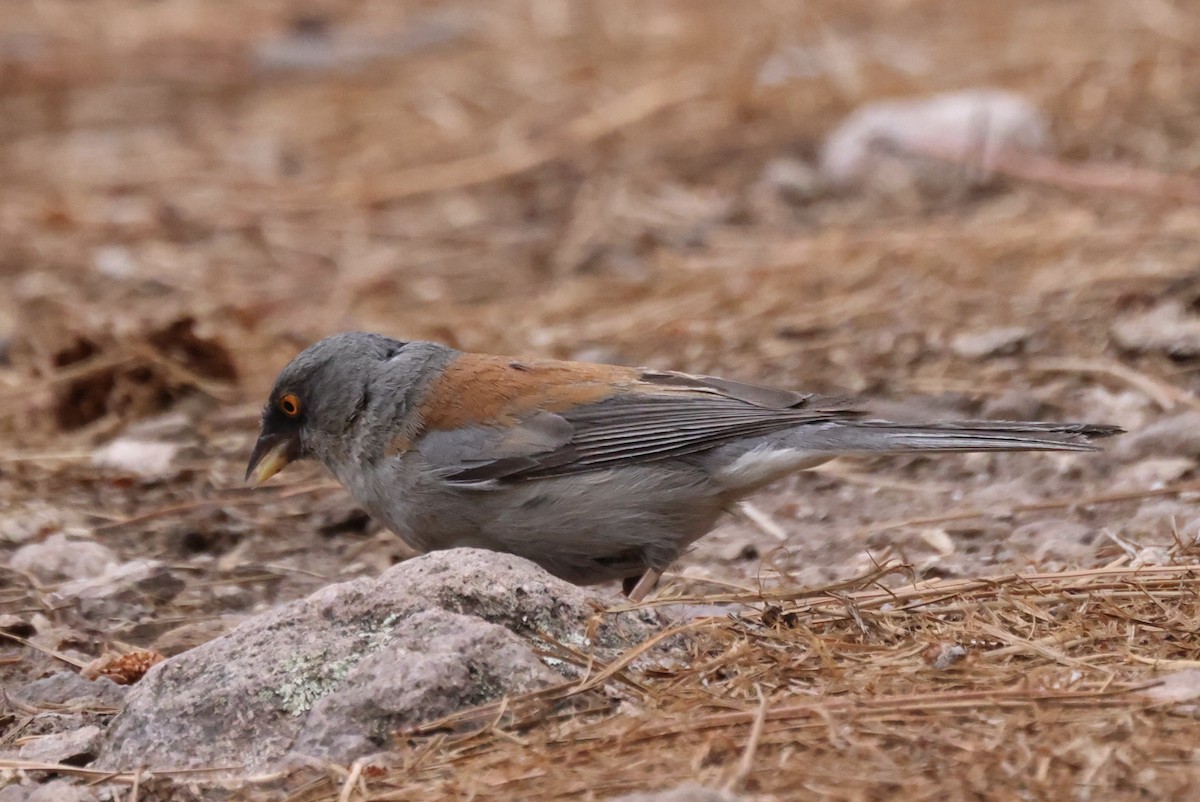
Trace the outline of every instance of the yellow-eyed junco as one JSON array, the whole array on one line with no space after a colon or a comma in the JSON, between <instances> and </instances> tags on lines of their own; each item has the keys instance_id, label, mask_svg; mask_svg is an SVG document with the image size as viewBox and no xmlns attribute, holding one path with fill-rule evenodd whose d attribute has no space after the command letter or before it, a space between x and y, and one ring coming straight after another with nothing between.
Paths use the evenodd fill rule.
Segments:
<instances>
[{"instance_id":1,"label":"yellow-eyed junco","mask_svg":"<svg viewBox=\"0 0 1200 802\"><path fill-rule=\"evenodd\" d=\"M742 497L786 475L846 454L993 451L1096 451L1090 440L1120 433L1115 426L1068 423L977 421L907 424L867 418L862 410L834 399L705 376L599 364L527 360L463 352L432 342L404 342L376 334L343 332L311 345L282 370L263 412L261 433L250 459L246 477L259 484L296 459L312 458L323 464L370 514L419 551L468 546L512 553L532 560L559 577L580 584L622 579L631 599L640 600L685 547L711 530L721 514Z\"/></svg>"}]
</instances>

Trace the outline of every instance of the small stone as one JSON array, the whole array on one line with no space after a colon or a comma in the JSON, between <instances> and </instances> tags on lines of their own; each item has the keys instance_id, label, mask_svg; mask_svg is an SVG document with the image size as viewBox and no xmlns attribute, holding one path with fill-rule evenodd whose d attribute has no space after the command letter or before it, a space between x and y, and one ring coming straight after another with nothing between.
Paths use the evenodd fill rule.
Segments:
<instances>
[{"instance_id":1,"label":"small stone","mask_svg":"<svg viewBox=\"0 0 1200 802\"><path fill-rule=\"evenodd\" d=\"M93 724L78 729L41 736L24 743L19 750L19 757L24 760L36 761L48 763L63 763L78 766L86 765L94 760L101 735L101 729Z\"/></svg>"},{"instance_id":2,"label":"small stone","mask_svg":"<svg viewBox=\"0 0 1200 802\"><path fill-rule=\"evenodd\" d=\"M100 705L119 708L123 706L126 690L105 677L93 681L89 680L72 671L64 671L53 675L21 685L8 691L14 699L26 705Z\"/></svg>"},{"instance_id":3,"label":"small stone","mask_svg":"<svg viewBox=\"0 0 1200 802\"><path fill-rule=\"evenodd\" d=\"M986 357L1007 356L1019 353L1023 348L1029 336L1029 331L1022 327L1005 327L957 334L951 341L950 348L958 356L969 359L981 359Z\"/></svg>"},{"instance_id":4,"label":"small stone","mask_svg":"<svg viewBox=\"0 0 1200 802\"><path fill-rule=\"evenodd\" d=\"M97 248L93 253L93 266L96 271L107 278L117 280L124 280L132 277L138 272L137 263L127 247L110 245Z\"/></svg>"},{"instance_id":5,"label":"small stone","mask_svg":"<svg viewBox=\"0 0 1200 802\"><path fill-rule=\"evenodd\" d=\"M1188 358L1200 356L1200 316L1188 313L1180 303L1171 301L1141 314L1125 317L1112 324L1110 331L1112 338L1122 349L1138 352L1163 352L1176 358Z\"/></svg>"},{"instance_id":6,"label":"small stone","mask_svg":"<svg viewBox=\"0 0 1200 802\"><path fill-rule=\"evenodd\" d=\"M758 559L760 552L758 547L754 541L748 538L742 539L738 538L722 545L717 550L718 557L725 562L735 562Z\"/></svg>"},{"instance_id":7,"label":"small stone","mask_svg":"<svg viewBox=\"0 0 1200 802\"><path fill-rule=\"evenodd\" d=\"M941 556L948 556L954 554L956 550L955 544L953 540L945 529L936 528L934 529L926 529L921 532L921 537L923 541L938 552Z\"/></svg>"},{"instance_id":8,"label":"small stone","mask_svg":"<svg viewBox=\"0 0 1200 802\"><path fill-rule=\"evenodd\" d=\"M19 548L12 556L9 566L18 571L30 574L42 582L51 583L65 579L78 580L99 576L119 563L116 553L95 541L71 539L62 533L56 533L37 543L28 544Z\"/></svg>"},{"instance_id":9,"label":"small stone","mask_svg":"<svg viewBox=\"0 0 1200 802\"><path fill-rule=\"evenodd\" d=\"M16 544L23 544L36 539L39 536L62 530L65 524L61 508L39 501L35 501L23 506L8 510L0 519L0 540Z\"/></svg>"},{"instance_id":10,"label":"small stone","mask_svg":"<svg viewBox=\"0 0 1200 802\"><path fill-rule=\"evenodd\" d=\"M1189 669L1164 675L1157 683L1141 692L1156 703L1177 703L1189 702L1200 699L1200 669Z\"/></svg>"},{"instance_id":11,"label":"small stone","mask_svg":"<svg viewBox=\"0 0 1200 802\"><path fill-rule=\"evenodd\" d=\"M927 665L939 671L945 671L968 656L968 649L956 643L934 643L924 651L922 656Z\"/></svg>"},{"instance_id":12,"label":"small stone","mask_svg":"<svg viewBox=\"0 0 1200 802\"><path fill-rule=\"evenodd\" d=\"M991 90L969 90L925 97L876 102L863 106L851 114L827 139L821 155L821 174L834 186L868 185L885 191L912 185L934 190L963 182L966 168L972 168L970 183L981 183L988 179L1003 156L1016 152L1048 152L1052 143L1049 121L1043 113L1024 98L1011 92Z\"/></svg>"},{"instance_id":13,"label":"small stone","mask_svg":"<svg viewBox=\"0 0 1200 802\"><path fill-rule=\"evenodd\" d=\"M67 780L57 779L43 784L32 785L10 785L0 788L0 802L97 802L99 796L95 790L84 785L73 783Z\"/></svg>"},{"instance_id":14,"label":"small stone","mask_svg":"<svg viewBox=\"0 0 1200 802\"><path fill-rule=\"evenodd\" d=\"M11 614L0 614L0 631L19 637L26 638L31 637L37 633L36 627L28 621L18 616Z\"/></svg>"},{"instance_id":15,"label":"small stone","mask_svg":"<svg viewBox=\"0 0 1200 802\"><path fill-rule=\"evenodd\" d=\"M92 459L96 466L117 471L144 479L161 479L173 475L172 465L180 449L179 444L168 442L143 440L131 437L120 437L108 443L94 452Z\"/></svg>"}]
</instances>

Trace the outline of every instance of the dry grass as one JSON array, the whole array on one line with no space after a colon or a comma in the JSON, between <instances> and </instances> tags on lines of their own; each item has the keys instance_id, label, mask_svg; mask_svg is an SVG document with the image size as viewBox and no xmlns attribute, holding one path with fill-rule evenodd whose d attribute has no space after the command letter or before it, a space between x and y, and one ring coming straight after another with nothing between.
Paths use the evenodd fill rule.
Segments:
<instances>
[{"instance_id":1,"label":"dry grass","mask_svg":"<svg viewBox=\"0 0 1200 802\"><path fill-rule=\"evenodd\" d=\"M1200 576L1191 565L1145 569L1120 568L884 587L871 577L866 589L835 592L784 590L748 613L708 619L683 627L692 635L691 658L674 667L631 669L622 662L595 668L598 677L621 677L626 705L620 713L596 699L601 712L555 719L552 702L594 689L595 681L454 716L411 734L403 766L371 780L369 798L399 800L427 794L465 797L550 798L611 794L696 780L711 786L790 798L803 792L830 799L938 799L1055 797L1071 786L1076 797L1131 798L1148 791L1182 798L1197 782L1188 730L1194 725L1192 699L1200 693L1194 637ZM1191 671L1182 693L1157 685L1158 672ZM431 752L428 737L472 723L490 724L475 734L442 736ZM297 799L333 799L311 790Z\"/></svg>"},{"instance_id":2,"label":"dry grass","mask_svg":"<svg viewBox=\"0 0 1200 802\"><path fill-rule=\"evenodd\" d=\"M902 570L895 565L832 589L777 588L759 597L743 597L740 612L683 623L607 665L594 664L581 681L466 711L398 735L391 768L364 761L320 779L310 771L251 779L251 795L284 792L289 800L456 798L593 798L693 781L765 798L880 799L989 799L1186 797L1197 789L1193 734L1200 680L1195 628L1200 616L1200 568L1183 564L886 585L880 580ZM150 797L202 777L203 772L164 772L152 778L5 760L0 766L142 785ZM638 660L654 642L685 635L690 654L669 666ZM672 604L729 601L698 595L659 601ZM576 662L580 655L550 651L547 655ZM1192 561L1193 548L1174 557Z\"/></svg>"}]
</instances>

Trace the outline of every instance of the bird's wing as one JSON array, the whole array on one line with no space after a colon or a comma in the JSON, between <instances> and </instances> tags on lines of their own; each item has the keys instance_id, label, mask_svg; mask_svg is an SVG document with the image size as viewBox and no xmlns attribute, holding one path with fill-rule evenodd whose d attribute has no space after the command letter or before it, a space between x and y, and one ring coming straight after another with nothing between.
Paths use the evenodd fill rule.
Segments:
<instances>
[{"instance_id":1,"label":"bird's wing","mask_svg":"<svg viewBox=\"0 0 1200 802\"><path fill-rule=\"evenodd\" d=\"M425 400L425 429L413 446L449 480L465 482L514 481L592 471L698 453L738 439L759 436L798 425L858 417L861 413L843 401L711 377L668 372L558 362L526 363L464 355L459 361L470 360L458 370L448 370L437 386L437 396Z\"/></svg>"}]
</instances>

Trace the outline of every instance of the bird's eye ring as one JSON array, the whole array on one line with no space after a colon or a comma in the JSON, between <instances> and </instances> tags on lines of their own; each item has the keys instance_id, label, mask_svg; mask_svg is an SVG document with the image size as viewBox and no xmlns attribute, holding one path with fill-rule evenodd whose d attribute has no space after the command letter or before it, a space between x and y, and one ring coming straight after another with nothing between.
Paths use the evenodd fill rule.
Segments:
<instances>
[{"instance_id":1,"label":"bird's eye ring","mask_svg":"<svg viewBox=\"0 0 1200 802\"><path fill-rule=\"evenodd\" d=\"M300 400L295 394L289 393L282 396L278 399L277 405L281 412L290 417L296 417L300 412Z\"/></svg>"}]
</instances>

